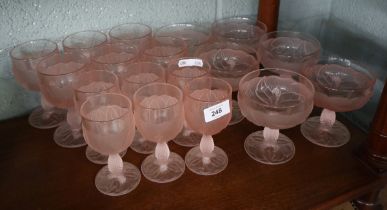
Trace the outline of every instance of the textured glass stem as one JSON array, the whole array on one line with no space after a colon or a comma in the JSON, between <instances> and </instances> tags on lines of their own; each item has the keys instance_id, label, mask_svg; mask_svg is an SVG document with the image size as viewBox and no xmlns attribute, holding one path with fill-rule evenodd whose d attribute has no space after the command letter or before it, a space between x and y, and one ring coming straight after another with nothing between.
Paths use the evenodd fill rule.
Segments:
<instances>
[{"instance_id":1,"label":"textured glass stem","mask_svg":"<svg viewBox=\"0 0 387 210\"><path fill-rule=\"evenodd\" d=\"M327 109L323 109L323 110L320 117L320 123L324 126L328 128L331 128L335 122L336 120L336 115L334 111Z\"/></svg>"},{"instance_id":2,"label":"textured glass stem","mask_svg":"<svg viewBox=\"0 0 387 210\"><path fill-rule=\"evenodd\" d=\"M50 117L53 112L53 110L54 106L46 100L45 96L43 94L39 94L41 95L40 99L40 103L43 110L44 110L43 115L42 114L43 119L48 119Z\"/></svg>"},{"instance_id":3,"label":"textured glass stem","mask_svg":"<svg viewBox=\"0 0 387 210\"><path fill-rule=\"evenodd\" d=\"M192 132L193 134L193 130L191 130L188 126L186 121L184 120L183 135L184 136L186 137L191 135Z\"/></svg>"},{"instance_id":4,"label":"textured glass stem","mask_svg":"<svg viewBox=\"0 0 387 210\"><path fill-rule=\"evenodd\" d=\"M275 146L277 145L277 141L279 137L279 130L277 129L272 129L268 127L265 127L263 131L263 136L266 142L270 144L271 146Z\"/></svg>"},{"instance_id":5,"label":"textured glass stem","mask_svg":"<svg viewBox=\"0 0 387 210\"><path fill-rule=\"evenodd\" d=\"M124 183L126 179L123 175L123 163L122 159L119 154L110 154L108 158L108 169L110 173L108 176L110 177L108 178L117 178L120 183Z\"/></svg>"},{"instance_id":6,"label":"textured glass stem","mask_svg":"<svg viewBox=\"0 0 387 210\"><path fill-rule=\"evenodd\" d=\"M68 109L67 116L67 122L69 125L72 131L72 134L74 138L78 138L82 135L81 130L81 117L80 117L78 112L76 111L74 107L72 107Z\"/></svg>"},{"instance_id":7,"label":"textured glass stem","mask_svg":"<svg viewBox=\"0 0 387 210\"><path fill-rule=\"evenodd\" d=\"M170 155L170 151L168 146L167 143L163 142L164 143L157 143L155 150L155 156L158 161L158 162L160 166L160 171L163 172L167 170L168 166L167 167L169 157Z\"/></svg>"},{"instance_id":8,"label":"textured glass stem","mask_svg":"<svg viewBox=\"0 0 387 210\"><path fill-rule=\"evenodd\" d=\"M204 164L209 164L210 162L210 158L215 146L214 147L214 142L212 136L210 135L203 135L201 139L199 147L202 154L203 154L203 158L202 160Z\"/></svg>"}]
</instances>

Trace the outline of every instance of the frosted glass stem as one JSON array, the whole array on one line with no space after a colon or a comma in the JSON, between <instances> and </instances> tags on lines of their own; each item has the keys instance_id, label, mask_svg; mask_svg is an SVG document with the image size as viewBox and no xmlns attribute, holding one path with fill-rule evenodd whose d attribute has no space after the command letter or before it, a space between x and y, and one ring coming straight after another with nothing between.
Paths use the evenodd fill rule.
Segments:
<instances>
[{"instance_id":1,"label":"frosted glass stem","mask_svg":"<svg viewBox=\"0 0 387 210\"><path fill-rule=\"evenodd\" d=\"M122 159L119 154L112 154L108 156L108 169L110 173L108 176L108 178L112 179L113 178L117 179L121 184L125 182L126 180L125 176L123 174L123 163Z\"/></svg>"},{"instance_id":2,"label":"frosted glass stem","mask_svg":"<svg viewBox=\"0 0 387 210\"><path fill-rule=\"evenodd\" d=\"M44 119L48 119L50 117L54 110L54 106L46 100L46 99L42 93L40 99L41 106L44 111L42 115L43 120Z\"/></svg>"},{"instance_id":3,"label":"frosted glass stem","mask_svg":"<svg viewBox=\"0 0 387 210\"><path fill-rule=\"evenodd\" d=\"M279 137L279 130L277 129L272 129L268 127L265 127L263 131L263 136L266 142L272 145L272 146L276 146L277 145L277 141Z\"/></svg>"},{"instance_id":4,"label":"frosted glass stem","mask_svg":"<svg viewBox=\"0 0 387 210\"><path fill-rule=\"evenodd\" d=\"M73 108L69 108L67 114L67 122L69 125L71 129L73 137L76 138L77 138L81 137L82 133L81 132L81 118L77 111L72 107Z\"/></svg>"},{"instance_id":5,"label":"frosted glass stem","mask_svg":"<svg viewBox=\"0 0 387 210\"><path fill-rule=\"evenodd\" d=\"M163 142L164 143L157 143L155 150L155 156L158 161L158 162L160 166L160 171L163 172L167 170L168 168L168 160L170 155L170 151L168 146L167 143Z\"/></svg>"},{"instance_id":6,"label":"frosted glass stem","mask_svg":"<svg viewBox=\"0 0 387 210\"><path fill-rule=\"evenodd\" d=\"M323 110L320 117L320 123L329 128L331 128L332 127L336 120L336 115L334 111L327 109L323 109Z\"/></svg>"},{"instance_id":7,"label":"frosted glass stem","mask_svg":"<svg viewBox=\"0 0 387 210\"><path fill-rule=\"evenodd\" d=\"M212 136L210 135L203 135L201 139L199 147L201 152L202 152L203 156L202 160L204 164L209 164L210 162L210 158L215 146L214 147L214 142Z\"/></svg>"}]
</instances>

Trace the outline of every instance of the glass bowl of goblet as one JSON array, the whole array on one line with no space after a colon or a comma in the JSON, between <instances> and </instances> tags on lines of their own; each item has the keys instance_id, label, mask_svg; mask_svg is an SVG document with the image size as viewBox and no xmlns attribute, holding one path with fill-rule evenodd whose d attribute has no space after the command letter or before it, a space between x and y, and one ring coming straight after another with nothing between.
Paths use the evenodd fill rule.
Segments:
<instances>
[{"instance_id":1,"label":"glass bowl of goblet","mask_svg":"<svg viewBox=\"0 0 387 210\"><path fill-rule=\"evenodd\" d=\"M262 36L259 42L258 49L258 53L261 57L261 62L264 68L281 68L291 70L297 72L301 72L302 69L309 65L317 63L320 56L321 47L319 41L312 36L300 32L282 31L274 31L266 34Z\"/></svg>"},{"instance_id":2,"label":"glass bowl of goblet","mask_svg":"<svg viewBox=\"0 0 387 210\"><path fill-rule=\"evenodd\" d=\"M182 92L178 87L164 83L152 83L139 88L135 93L133 97L135 112L136 127L144 138L148 140L157 143L154 154L149 155L141 164L141 170L143 174L148 180L159 183L165 183L173 181L181 177L184 172L185 168L184 160L177 154L170 151L167 142L175 138L182 129L183 127L183 96Z\"/></svg>"},{"instance_id":3,"label":"glass bowl of goblet","mask_svg":"<svg viewBox=\"0 0 387 210\"><path fill-rule=\"evenodd\" d=\"M72 83L76 80L82 72L86 70L90 60L85 56L77 52L68 52L66 53L55 53L42 60L37 67L41 90L42 93L50 103L59 108L67 109L67 120L56 129L54 135L54 141L60 146L67 148L71 148L80 147L86 145L82 135L80 123L80 117L74 106Z\"/></svg>"},{"instance_id":4,"label":"glass bowl of goblet","mask_svg":"<svg viewBox=\"0 0 387 210\"><path fill-rule=\"evenodd\" d=\"M207 77L209 76L210 68L211 68L207 61L194 57L184 57L169 62L167 73L167 82L174 85L178 87L183 91L186 84L190 81L196 78ZM184 121L184 127L177 137L173 140L176 144L187 147L191 147L196 146L200 143L201 135L195 132L189 128L185 120Z\"/></svg>"},{"instance_id":5,"label":"glass bowl of goblet","mask_svg":"<svg viewBox=\"0 0 387 210\"><path fill-rule=\"evenodd\" d=\"M121 92L133 101L133 96L136 91L141 87L149 84L157 82L161 83L165 82L165 75L164 68L158 64L150 62L137 62L127 65L126 67L119 75L121 82ZM153 153L155 149L156 143L152 141L147 141L140 133L136 128L135 136L130 148L135 151L142 154L149 154Z\"/></svg>"},{"instance_id":6,"label":"glass bowl of goblet","mask_svg":"<svg viewBox=\"0 0 387 210\"><path fill-rule=\"evenodd\" d=\"M184 108L189 111L185 112L185 116L188 126L197 132L202 134L202 137L199 146L194 147L185 155L185 161L188 168L193 172L200 175L212 175L217 174L224 170L228 163L228 158L225 152L220 148L214 145L214 141L212 136L222 131L228 124L231 119L231 112L232 104L231 100L232 96L232 87L225 81L220 79L209 77L191 80L185 87L184 92L185 96L184 103Z\"/></svg>"},{"instance_id":7,"label":"glass bowl of goblet","mask_svg":"<svg viewBox=\"0 0 387 210\"><path fill-rule=\"evenodd\" d=\"M86 57L90 58L90 54L92 49L103 44L107 43L107 36L103 33L99 31L87 30L88 31L83 31L74 33L67 36L62 42L64 52L70 52L70 51L84 54Z\"/></svg>"},{"instance_id":8,"label":"glass bowl of goblet","mask_svg":"<svg viewBox=\"0 0 387 210\"><path fill-rule=\"evenodd\" d=\"M332 56L323 58L316 64L304 69L303 74L311 80L314 85L316 90L314 102L317 107L323 108L321 116L311 117L301 125L301 131L305 138L314 144L325 147L339 147L347 143L350 139L350 133L344 124L336 120L336 112L347 112L359 109L367 103L373 94L373 89L375 82L375 78L366 65L355 61L335 56Z\"/></svg>"},{"instance_id":9,"label":"glass bowl of goblet","mask_svg":"<svg viewBox=\"0 0 387 210\"><path fill-rule=\"evenodd\" d=\"M265 130L255 132L249 135L246 139L244 145L245 150L250 157L263 164L276 165L285 163L292 159L295 153L295 148L292 140L279 132L279 129L285 129L293 127L304 122L311 112L313 108L314 87L310 80L298 73L292 71L281 69L261 69L249 73L242 78L239 85L238 102L243 115L251 122L259 126L263 126Z\"/></svg>"},{"instance_id":10,"label":"glass bowl of goblet","mask_svg":"<svg viewBox=\"0 0 387 210\"><path fill-rule=\"evenodd\" d=\"M152 29L147 25L139 23L124 23L126 24L121 24L113 27L109 32L110 41L113 42L124 42L131 45L135 44L134 45L136 46L140 53L144 51L149 45L151 41L152 35Z\"/></svg>"},{"instance_id":11,"label":"glass bowl of goblet","mask_svg":"<svg viewBox=\"0 0 387 210\"><path fill-rule=\"evenodd\" d=\"M12 69L16 80L24 89L32 91L40 91L36 67L41 60L53 54L58 52L57 43L48 40L42 39L40 40L36 40L25 42L16 46L16 47L11 50L10 54L12 62ZM66 113L65 110L56 108L48 102L44 95L41 95L41 106L33 110L28 119L30 125L36 128L43 129L47 129L56 127L65 120Z\"/></svg>"},{"instance_id":12,"label":"glass bowl of goblet","mask_svg":"<svg viewBox=\"0 0 387 210\"><path fill-rule=\"evenodd\" d=\"M95 151L108 156L108 165L103 167L97 174L95 178L95 184L97 188L101 193L112 196L117 196L126 194L134 190L139 184L141 177L139 169L131 163L123 162L119 154L128 148L132 141L134 134L135 124L131 102L126 96L114 93L102 93L102 94L91 96L83 103L80 110L82 118L82 125L86 141Z\"/></svg>"}]
</instances>

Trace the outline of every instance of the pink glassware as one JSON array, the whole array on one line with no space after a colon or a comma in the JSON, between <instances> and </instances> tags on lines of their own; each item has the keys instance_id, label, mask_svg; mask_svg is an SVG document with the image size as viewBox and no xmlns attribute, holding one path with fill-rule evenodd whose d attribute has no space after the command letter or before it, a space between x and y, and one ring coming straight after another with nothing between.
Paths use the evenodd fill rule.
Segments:
<instances>
[{"instance_id":1,"label":"pink glassware","mask_svg":"<svg viewBox=\"0 0 387 210\"><path fill-rule=\"evenodd\" d=\"M88 31L83 31L74 33L67 36L62 42L64 52L70 52L70 51L84 54L86 57L90 58L90 54L92 49L103 44L107 43L107 36L103 33L99 31L87 30Z\"/></svg>"},{"instance_id":2,"label":"pink glassware","mask_svg":"<svg viewBox=\"0 0 387 210\"><path fill-rule=\"evenodd\" d=\"M185 58L180 58L176 60L170 61L167 71L167 82L174 85L178 87L183 91L186 84L190 81L196 78L208 77L211 68L207 61L194 57L183 57ZM186 120L184 123L184 127L177 137L173 140L176 144L187 147L191 147L199 145L201 137L201 135L195 132L187 126Z\"/></svg>"},{"instance_id":3,"label":"pink glassware","mask_svg":"<svg viewBox=\"0 0 387 210\"><path fill-rule=\"evenodd\" d=\"M293 127L305 121L313 108L313 104L314 88L312 83L305 77L295 72L281 69L261 69L250 73L244 76L240 82L238 96L238 102L243 115L250 121L256 125L265 127L263 131L258 131L251 134L246 138L244 145L246 151L249 156L255 160L262 163L272 165L282 164L287 162L292 159L295 153L295 148L292 140L283 134L279 133L279 129L285 129Z\"/></svg>"},{"instance_id":4,"label":"pink glassware","mask_svg":"<svg viewBox=\"0 0 387 210\"><path fill-rule=\"evenodd\" d=\"M86 144L82 136L79 117L74 106L72 84L87 67L89 63L89 59L85 56L76 52L63 53L65 54L57 53L53 54L47 57L40 62L37 67L41 90L42 94L44 95L48 102L59 108L67 109L67 123L63 123L55 130L54 137L54 141L60 146L67 148L72 148L84 146Z\"/></svg>"},{"instance_id":5,"label":"pink glassware","mask_svg":"<svg viewBox=\"0 0 387 210\"><path fill-rule=\"evenodd\" d=\"M84 71L73 81L72 85L74 92L74 100L75 110L79 116L80 114L80 108L83 103L91 96L97 95L103 93L120 93L118 77L113 73L106 71L98 70L93 71ZM87 146L85 154L86 154L87 159L94 163L99 164L106 164L108 160L108 156L99 153L95 151L89 146ZM122 156L125 155L126 151L125 149L120 155ZM77 124L81 124L80 120Z\"/></svg>"},{"instance_id":6,"label":"pink glassware","mask_svg":"<svg viewBox=\"0 0 387 210\"><path fill-rule=\"evenodd\" d=\"M375 82L375 78L368 70L366 66L357 62L337 57L332 56L323 58L316 64L308 67L304 69L303 74L311 80L315 87L316 91L314 99L315 106L323 108L323 110L320 117L311 117L301 125L301 131L305 138L317 145L325 147L339 147L347 143L350 139L350 134L347 128L343 124L336 120L336 112L347 112L359 109L366 104L372 95Z\"/></svg>"},{"instance_id":7,"label":"pink glassware","mask_svg":"<svg viewBox=\"0 0 387 210\"><path fill-rule=\"evenodd\" d=\"M258 53L261 57L261 61L262 65L266 68L279 68L288 69L297 72L301 72L301 70L307 66L317 63L320 56L321 47L319 41L313 37L309 35L300 32L282 31L276 31L265 34L260 38L258 49Z\"/></svg>"},{"instance_id":8,"label":"pink glassware","mask_svg":"<svg viewBox=\"0 0 387 210\"><path fill-rule=\"evenodd\" d=\"M152 83L139 88L135 93L133 97L135 108L134 112L135 114L136 126L143 137L149 141L157 143L154 154L149 155L142 163L141 168L142 173L148 180L159 183L164 183L173 181L181 177L184 172L185 168L184 160L177 154L170 151L167 142L175 138L183 127L183 96L182 92L178 87L164 83Z\"/></svg>"},{"instance_id":9,"label":"pink glassware","mask_svg":"<svg viewBox=\"0 0 387 210\"><path fill-rule=\"evenodd\" d=\"M35 91L40 91L39 82L37 76L37 72L36 67L41 60L53 54L58 52L57 43L48 40L43 39L39 40L36 40L25 42L16 46L16 47L11 50L10 54L12 62L12 69L15 76L16 81L24 88L28 90ZM65 111L54 107L54 106L47 101L43 95L41 95L41 106L33 110L28 119L30 125L36 128L43 129L47 129L56 127L65 120Z\"/></svg>"},{"instance_id":10,"label":"pink glassware","mask_svg":"<svg viewBox=\"0 0 387 210\"><path fill-rule=\"evenodd\" d=\"M128 148L132 141L135 130L135 125L131 102L126 96L114 93L102 93L102 94L91 96L82 104L80 111L82 118L82 126L87 143L96 151L104 155L108 155L108 165L103 167L97 174L95 178L95 184L97 188L101 193L112 196L117 196L126 194L134 190L138 185L141 179L141 174L137 167L132 164L127 162L123 162L119 154Z\"/></svg>"},{"instance_id":11,"label":"pink glassware","mask_svg":"<svg viewBox=\"0 0 387 210\"><path fill-rule=\"evenodd\" d=\"M110 41L113 42L124 42L131 45L135 45L140 52L140 53L144 51L150 44L152 36L152 30L149 26L139 23L128 23L124 24L118 25L112 28L109 32Z\"/></svg>"},{"instance_id":12,"label":"pink glassware","mask_svg":"<svg viewBox=\"0 0 387 210\"><path fill-rule=\"evenodd\" d=\"M146 49L144 51L142 56L142 60L147 61L154 62L159 64L165 67L167 66L169 61L172 60L177 59L186 55L187 51L187 45L183 40L179 38L166 36L161 36L163 37L153 37L151 41L150 46Z\"/></svg>"},{"instance_id":13,"label":"pink glassware","mask_svg":"<svg viewBox=\"0 0 387 210\"><path fill-rule=\"evenodd\" d=\"M220 79L209 77L200 78L189 81L185 87L184 92L185 96L184 105L185 110L190 110L185 112L185 118L189 127L195 131L202 134L202 137L199 146L194 147L185 155L185 161L188 168L193 172L200 175L213 175L219 173L225 169L228 163L228 158L226 154L221 148L214 146L214 142L212 136L222 131L228 124L231 119L231 113L232 105L231 101L232 93L232 87L225 81Z\"/></svg>"},{"instance_id":14,"label":"pink glassware","mask_svg":"<svg viewBox=\"0 0 387 210\"><path fill-rule=\"evenodd\" d=\"M161 83L165 82L165 75L164 68L158 64L149 62L136 62L128 65L126 69L119 75L121 82L121 92L133 101L133 96L136 91L141 87L149 84L157 82ZM130 147L133 150L139 153L144 154L150 154L154 152L156 146L156 142L148 141L143 138L139 131L136 128L136 133L133 142Z\"/></svg>"}]
</instances>

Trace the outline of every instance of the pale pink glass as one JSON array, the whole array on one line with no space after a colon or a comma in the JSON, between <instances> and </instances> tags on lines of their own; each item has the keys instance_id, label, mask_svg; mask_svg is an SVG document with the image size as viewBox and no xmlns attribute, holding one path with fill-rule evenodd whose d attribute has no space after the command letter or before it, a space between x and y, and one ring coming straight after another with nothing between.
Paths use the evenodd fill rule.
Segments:
<instances>
[{"instance_id":1,"label":"pale pink glass","mask_svg":"<svg viewBox=\"0 0 387 210\"><path fill-rule=\"evenodd\" d=\"M72 85L74 92L74 98L75 110L79 116L80 114L80 108L82 104L86 101L88 97L96 95L103 93L120 93L118 77L113 73L107 71L97 70L94 71L86 71L81 73L78 78L76 78ZM89 146L87 146L85 154L86 154L87 159L94 163L99 164L106 164L108 160L108 156L99 153L95 151ZM126 150L120 153L121 157L126 154ZM81 124L81 120L77 123Z\"/></svg>"},{"instance_id":2,"label":"pale pink glass","mask_svg":"<svg viewBox=\"0 0 387 210\"><path fill-rule=\"evenodd\" d=\"M132 100L135 92L141 87L145 85L157 82L161 83L165 82L165 75L164 68L158 64L149 62L138 62L127 65L127 68L119 75L121 82L121 92ZM133 150L139 153L144 154L150 154L154 152L157 143L150 141L145 140L137 129L133 142L130 147Z\"/></svg>"},{"instance_id":3,"label":"pale pink glass","mask_svg":"<svg viewBox=\"0 0 387 210\"><path fill-rule=\"evenodd\" d=\"M16 81L24 88L31 91L40 91L39 82L37 76L37 72L36 67L41 60L53 54L58 52L57 43L48 40L43 39L39 40L36 40L25 42L16 46L16 47L11 50L10 54L12 62L12 68ZM41 97L41 106L33 110L28 119L30 125L36 128L43 129L47 129L56 127L65 120L66 113L65 110L56 108L46 100L42 94Z\"/></svg>"},{"instance_id":4,"label":"pale pink glass","mask_svg":"<svg viewBox=\"0 0 387 210\"><path fill-rule=\"evenodd\" d=\"M355 61L334 56L322 58L317 64L308 67L303 70L303 74L311 80L314 85L316 90L314 102L317 107L323 108L321 116L311 117L301 125L301 131L305 138L317 145L325 147L339 147L347 143L350 139L350 134L345 125L336 120L336 112L347 112L359 109L368 102L372 95L376 78L369 72L368 67Z\"/></svg>"},{"instance_id":5,"label":"pale pink glass","mask_svg":"<svg viewBox=\"0 0 387 210\"><path fill-rule=\"evenodd\" d=\"M87 57L77 52L70 52L66 53L55 53L42 60L38 65L37 69L40 82L41 91L49 103L53 104L54 106L68 110L67 115L67 122L62 123L55 131L54 136L54 141L60 146L67 148L71 148L80 147L86 145L81 132L79 116L74 107L73 93L72 86L72 82L76 80L82 72L86 70L89 60Z\"/></svg>"},{"instance_id":6,"label":"pale pink glass","mask_svg":"<svg viewBox=\"0 0 387 210\"><path fill-rule=\"evenodd\" d=\"M84 54L85 56L90 58L91 50L96 47L101 45L107 43L107 36L103 33L99 31L87 30L88 31L83 31L74 33L67 36L62 42L64 52L75 52Z\"/></svg>"},{"instance_id":7,"label":"pale pink glass","mask_svg":"<svg viewBox=\"0 0 387 210\"><path fill-rule=\"evenodd\" d=\"M181 130L183 126L183 96L182 92L178 87L164 83L152 83L139 88L135 93L133 97L135 112L136 127L144 138L150 141L157 143L154 154L149 155L141 164L141 170L143 174L148 180L159 183L164 183L173 181L181 177L184 172L185 168L184 160L177 154L170 151L167 142L175 138Z\"/></svg>"},{"instance_id":8,"label":"pale pink glass","mask_svg":"<svg viewBox=\"0 0 387 210\"><path fill-rule=\"evenodd\" d=\"M119 154L128 148L133 139L135 130L135 125L131 102L126 96L114 93L102 93L102 94L91 96L82 104L80 111L82 118L82 126L87 143L96 151L104 155L108 156L108 165L99 170L95 178L95 184L98 190L102 193L111 196L118 196L126 194L134 190L140 182L141 178L141 174L137 167L132 164L127 162L123 162Z\"/></svg>"},{"instance_id":9,"label":"pale pink glass","mask_svg":"<svg viewBox=\"0 0 387 210\"><path fill-rule=\"evenodd\" d=\"M295 148L292 140L283 134L279 133L279 129L285 129L293 127L305 121L313 109L313 104L314 88L312 83L305 77L295 72L282 69L261 69L250 73L244 76L240 82L238 96L238 102L243 115L250 121L256 125L265 127L263 131L258 131L251 134L246 138L244 145L246 151L249 156L260 163L272 165L282 164L291 160L295 153Z\"/></svg>"},{"instance_id":10,"label":"pale pink glass","mask_svg":"<svg viewBox=\"0 0 387 210\"><path fill-rule=\"evenodd\" d=\"M150 44L152 36L152 30L149 26L139 23L127 23L125 24L118 25L112 28L109 32L110 41L113 42L124 42L131 45L135 45L141 54Z\"/></svg>"},{"instance_id":11,"label":"pale pink glass","mask_svg":"<svg viewBox=\"0 0 387 210\"><path fill-rule=\"evenodd\" d=\"M202 78L199 78L189 81L185 87L184 92L185 96L184 105L185 110L190 110L185 112L185 118L189 127L195 131L202 134L202 137L199 146L196 146L189 150L185 157L185 161L188 168L193 172L200 175L214 175L219 173L225 169L228 163L228 158L225 152L221 148L214 146L214 142L212 136L220 132L225 128L226 128L231 119L232 100L232 87L225 81L220 79L209 77ZM220 104L221 103L225 103L229 111L227 114L227 108L223 107L220 107L220 112L224 112L225 115L211 121L206 120L204 110L210 107Z\"/></svg>"},{"instance_id":12,"label":"pale pink glass","mask_svg":"<svg viewBox=\"0 0 387 210\"><path fill-rule=\"evenodd\" d=\"M179 59L171 61L168 66L167 73L167 82L176 86L183 90L186 84L190 81L196 78L209 77L209 73L211 68L207 61L194 57L184 57ZM201 135L195 132L187 126L187 124L184 120L184 127L177 137L173 140L176 144L187 147L191 147L199 145L201 139Z\"/></svg>"},{"instance_id":13,"label":"pale pink glass","mask_svg":"<svg viewBox=\"0 0 387 210\"><path fill-rule=\"evenodd\" d=\"M300 32L282 31L276 31L265 34L260 38L258 49L258 53L261 57L261 61L262 65L266 68L279 68L288 69L297 72L301 72L301 70L307 66L317 63L320 56L321 47L319 41L312 36Z\"/></svg>"}]
</instances>

